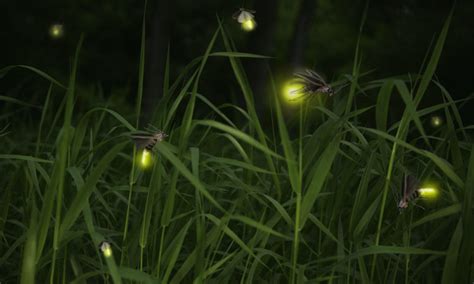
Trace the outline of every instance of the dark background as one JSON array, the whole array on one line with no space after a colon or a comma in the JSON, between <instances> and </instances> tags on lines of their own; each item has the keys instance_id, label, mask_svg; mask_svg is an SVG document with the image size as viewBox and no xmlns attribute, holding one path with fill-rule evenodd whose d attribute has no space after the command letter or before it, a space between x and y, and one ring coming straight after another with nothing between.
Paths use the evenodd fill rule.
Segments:
<instances>
[{"instance_id":1,"label":"dark background","mask_svg":"<svg viewBox=\"0 0 474 284\"><path fill-rule=\"evenodd\" d=\"M192 59L203 54L217 26L217 17L221 17L238 50L274 57L268 61L243 60L258 101L264 99L266 63L281 77L289 77L296 67L310 67L322 73L331 81L343 74L351 73L356 42L366 1L340 0L269 0L243 1L204 0L200 1L180 0L169 1L149 0L146 15L147 42L145 88L145 111L155 105L161 94L164 63L168 44L170 48L171 79L175 78ZM14 64L24 64L36 67L66 83L74 49L82 32L86 36L80 59L79 82L84 89L100 89L104 98L121 97L125 103L133 104L137 83L141 30L144 2L128 0L26 1L22 0L8 1L2 0L0 6L2 13L0 21L0 68ZM453 5L453 1L414 0L370 1L361 41L362 71L375 70L363 80L417 73L440 30ZM447 40L437 71L436 76L456 100L465 97L474 91L473 71L474 61L474 1L457 1ZM228 101L235 80L226 60L212 58L200 84L200 91L216 103ZM35 79L24 70L3 78L0 82L0 91L34 103L42 104L45 88L33 88ZM241 6L256 10L257 29L249 33L243 32L231 16ZM65 33L62 38L52 39L47 31L53 23L63 24ZM426 104L438 101L440 97L439 93L427 94ZM461 112L469 121L468 110L466 105ZM225 50L219 42L216 49Z\"/></svg>"}]
</instances>

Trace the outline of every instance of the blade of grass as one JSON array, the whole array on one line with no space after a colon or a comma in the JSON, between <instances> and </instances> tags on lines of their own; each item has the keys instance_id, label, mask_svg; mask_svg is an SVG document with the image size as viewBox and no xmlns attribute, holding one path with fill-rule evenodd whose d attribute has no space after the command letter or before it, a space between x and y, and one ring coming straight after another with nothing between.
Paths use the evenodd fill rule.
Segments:
<instances>
[{"instance_id":1,"label":"blade of grass","mask_svg":"<svg viewBox=\"0 0 474 284\"><path fill-rule=\"evenodd\" d=\"M13 66L8 66L1 69L0 70L0 78L2 77L11 70L17 68L22 69L26 69L33 72L54 84L64 89L68 89L66 87L51 76L44 72L34 67L25 65L11 65Z\"/></svg>"},{"instance_id":2,"label":"blade of grass","mask_svg":"<svg viewBox=\"0 0 474 284\"><path fill-rule=\"evenodd\" d=\"M52 91L53 84L51 83L48 90L45 101L44 103L42 112L39 125L37 141L36 142L35 156L39 155L38 154L41 140L43 125L45 117L47 112L50 99L50 98Z\"/></svg>"},{"instance_id":3,"label":"blade of grass","mask_svg":"<svg viewBox=\"0 0 474 284\"><path fill-rule=\"evenodd\" d=\"M99 179L102 175L107 169L112 160L117 157L117 156L124 147L127 142L123 142L118 144L114 146L104 155L91 172L89 176L85 180L85 184L74 197L68 210L65 214L62 222L60 225L61 234L64 234L72 226L79 216L81 212L86 205L86 203L92 193L96 189L96 185Z\"/></svg>"},{"instance_id":4,"label":"blade of grass","mask_svg":"<svg viewBox=\"0 0 474 284\"><path fill-rule=\"evenodd\" d=\"M194 176L178 158L178 157L169 150L169 146L164 145L167 143L157 143L156 148L160 154L162 154L167 160L171 162L178 172L182 175L192 184L199 190L201 194L209 200L215 207L224 212L226 211L224 209L205 188L201 183L198 178Z\"/></svg>"},{"instance_id":5,"label":"blade of grass","mask_svg":"<svg viewBox=\"0 0 474 284\"><path fill-rule=\"evenodd\" d=\"M376 109L376 124L378 129L382 131L386 131L387 127L387 121L389 112L389 108L390 100L394 84L392 80L386 80L383 84L379 91L377 98Z\"/></svg>"},{"instance_id":6,"label":"blade of grass","mask_svg":"<svg viewBox=\"0 0 474 284\"><path fill-rule=\"evenodd\" d=\"M452 283L456 283L457 277L457 272L458 258L460 251L462 239L463 231L462 224L462 220L459 220L455 229L451 237L445 260L442 277L441 283L445 284Z\"/></svg>"},{"instance_id":7,"label":"blade of grass","mask_svg":"<svg viewBox=\"0 0 474 284\"><path fill-rule=\"evenodd\" d=\"M136 110L136 126L138 129L140 118L141 112L141 108L143 93L144 80L145 64L145 50L146 46L145 42L146 36L146 18L147 4L147 0L144 0L144 10L142 21L141 39L140 46L139 70L138 79L137 93Z\"/></svg>"},{"instance_id":8,"label":"blade of grass","mask_svg":"<svg viewBox=\"0 0 474 284\"><path fill-rule=\"evenodd\" d=\"M20 283L23 284L35 284L36 266L36 255L37 247L36 249L37 239L36 235L37 233L37 226L36 215L37 213L35 208L33 208L32 213L30 218L30 222L29 227L27 232L27 236L23 251L23 258L21 272L21 279Z\"/></svg>"},{"instance_id":9,"label":"blade of grass","mask_svg":"<svg viewBox=\"0 0 474 284\"><path fill-rule=\"evenodd\" d=\"M462 207L462 239L458 261L457 268L458 281L461 283L464 282L468 282L472 280L471 276L473 272L467 273L464 268L470 265L474 259L474 211L473 209L474 199L474 144L471 149L470 157L466 176L466 180L463 195L464 195Z\"/></svg>"},{"instance_id":10,"label":"blade of grass","mask_svg":"<svg viewBox=\"0 0 474 284\"><path fill-rule=\"evenodd\" d=\"M57 184L56 191L56 209L53 236L53 254L51 267L50 282L52 284L54 281L56 257L61 239L61 232L60 228L62 213L63 197L65 185L65 170L67 166L67 161L70 144L70 140L72 136L71 130L72 126L72 119L75 96L77 72L79 56L84 38L82 34L77 45L73 63L66 94L66 101L64 113L64 119L59 147L57 155L58 155L58 172L56 184ZM50 215L45 218L50 218Z\"/></svg>"},{"instance_id":11,"label":"blade of grass","mask_svg":"<svg viewBox=\"0 0 474 284\"><path fill-rule=\"evenodd\" d=\"M183 247L183 243L186 235L191 224L191 220L189 220L182 228L178 234L173 238L173 241L169 248L172 248L172 253L169 260L168 259L167 268L163 277L162 283L168 283L169 278L171 275L171 273L175 267L176 262L178 258L179 254Z\"/></svg>"},{"instance_id":12,"label":"blade of grass","mask_svg":"<svg viewBox=\"0 0 474 284\"><path fill-rule=\"evenodd\" d=\"M310 178L311 182L309 185L303 198L303 201L301 207L301 226L297 229L301 230L304 226L308 217L321 190L329 174L334 161L339 149L340 141L341 137L337 135L332 142L329 143L316 164L313 174Z\"/></svg>"}]
</instances>

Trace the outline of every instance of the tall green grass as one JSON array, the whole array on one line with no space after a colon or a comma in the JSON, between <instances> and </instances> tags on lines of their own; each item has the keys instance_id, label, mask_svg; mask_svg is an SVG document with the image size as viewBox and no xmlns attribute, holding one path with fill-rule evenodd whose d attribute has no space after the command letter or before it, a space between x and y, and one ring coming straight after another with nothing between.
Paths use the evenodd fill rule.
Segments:
<instances>
[{"instance_id":1,"label":"tall green grass","mask_svg":"<svg viewBox=\"0 0 474 284\"><path fill-rule=\"evenodd\" d=\"M145 47L142 39L137 106L134 113L120 113L109 107L97 107L81 114L74 105L82 99L76 83L82 38L78 45L68 83L62 83L36 68L25 66L10 66L0 70L2 76L19 68L25 68L50 82L37 124L11 120L11 126L22 130L8 132L6 127L0 136L5 145L0 156L1 173L0 226L0 281L30 283L87 283L92 282L137 283L414 283L467 283L473 280L474 233L473 228L474 146L471 140L473 126L463 126L457 104L445 88L433 79L449 27L450 15L428 59L423 72L413 87L400 77L364 82L359 78L360 58L357 50L350 89L332 98L309 101L297 111L295 124L288 123L276 81L269 95L272 99L273 127L262 124L257 113L253 96L241 59L259 60L266 57L239 52L220 22L204 54L191 62L174 82L169 81L169 71L165 73L164 95L150 122L170 135L155 146L153 167L144 170L137 165L138 153L127 136L139 126ZM228 61L246 106L228 105L216 106L199 91L199 83L207 79L202 71L216 60ZM423 208L412 206L400 214L395 193L400 192L403 175L407 169L423 179L436 180L442 196L434 203L418 202ZM403 115L394 121L388 117L390 98L400 95L406 105ZM430 115L444 110L446 121L443 127L433 130L427 128ZM31 108L31 103L2 95L5 112L12 111L18 105ZM353 103L361 91L373 97L374 105L358 109ZM441 95L444 103L420 109L419 105L424 97ZM103 240L112 245L112 256L106 257L98 247ZM377 121L375 129L363 124L367 116ZM204 115L197 115L196 108L207 109Z\"/></svg>"}]
</instances>

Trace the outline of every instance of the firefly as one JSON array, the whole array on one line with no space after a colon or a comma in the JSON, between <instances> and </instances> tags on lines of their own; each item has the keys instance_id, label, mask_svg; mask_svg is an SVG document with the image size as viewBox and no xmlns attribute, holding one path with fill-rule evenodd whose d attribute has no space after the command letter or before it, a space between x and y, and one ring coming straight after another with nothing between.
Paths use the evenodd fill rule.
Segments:
<instances>
[{"instance_id":1,"label":"firefly","mask_svg":"<svg viewBox=\"0 0 474 284\"><path fill-rule=\"evenodd\" d=\"M442 125L443 121L443 119L439 116L432 116L431 119L431 126L435 128L436 128Z\"/></svg>"},{"instance_id":2,"label":"firefly","mask_svg":"<svg viewBox=\"0 0 474 284\"><path fill-rule=\"evenodd\" d=\"M99 249L100 249L104 256L105 257L107 258L112 256L112 248L110 244L111 243L105 242L107 241L102 241L99 245Z\"/></svg>"},{"instance_id":3,"label":"firefly","mask_svg":"<svg viewBox=\"0 0 474 284\"><path fill-rule=\"evenodd\" d=\"M131 136L131 137L134 142L136 146L141 152L140 156L138 161L140 166L145 169L149 167L153 162L152 151L154 146L159 142L163 141L164 138L169 136L160 130L158 130L152 134L144 133L146 134L135 134Z\"/></svg>"},{"instance_id":4,"label":"firefly","mask_svg":"<svg viewBox=\"0 0 474 284\"><path fill-rule=\"evenodd\" d=\"M58 39L62 37L64 33L64 28L62 24L54 24L50 26L49 31L50 36L54 39Z\"/></svg>"},{"instance_id":5,"label":"firefly","mask_svg":"<svg viewBox=\"0 0 474 284\"><path fill-rule=\"evenodd\" d=\"M257 24L254 18L255 11L242 8L241 8L236 12L234 13L233 18L237 20L237 22L241 24L241 28L245 31L251 31L255 29L257 25Z\"/></svg>"},{"instance_id":6,"label":"firefly","mask_svg":"<svg viewBox=\"0 0 474 284\"><path fill-rule=\"evenodd\" d=\"M404 209L408 207L409 202L413 201L419 197L423 198L425 200L434 200L438 197L439 193L438 189L434 186L430 185L421 186L418 180L414 176L410 175L405 175L404 181L404 185L402 191L402 197L398 205L399 209Z\"/></svg>"}]
</instances>

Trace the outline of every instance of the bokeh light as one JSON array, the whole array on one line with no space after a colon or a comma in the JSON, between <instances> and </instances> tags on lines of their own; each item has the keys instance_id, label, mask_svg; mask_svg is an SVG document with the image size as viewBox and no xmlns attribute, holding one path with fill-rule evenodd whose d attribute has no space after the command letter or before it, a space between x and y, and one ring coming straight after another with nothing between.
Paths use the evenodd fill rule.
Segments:
<instances>
[{"instance_id":1,"label":"bokeh light","mask_svg":"<svg viewBox=\"0 0 474 284\"><path fill-rule=\"evenodd\" d=\"M441 126L443 123L443 119L439 116L432 116L431 119L431 123L432 127L436 128Z\"/></svg>"},{"instance_id":2,"label":"bokeh light","mask_svg":"<svg viewBox=\"0 0 474 284\"><path fill-rule=\"evenodd\" d=\"M149 150L145 149L142 150L140 154L138 158L139 158L139 164L140 168L145 169L149 168L153 163L153 159L152 154Z\"/></svg>"},{"instance_id":3,"label":"bokeh light","mask_svg":"<svg viewBox=\"0 0 474 284\"><path fill-rule=\"evenodd\" d=\"M54 24L50 26L49 32L50 36L54 39L58 39L62 37L64 34L64 28L62 24Z\"/></svg>"},{"instance_id":4,"label":"bokeh light","mask_svg":"<svg viewBox=\"0 0 474 284\"><path fill-rule=\"evenodd\" d=\"M244 31L253 31L256 27L256 21L252 18L246 20L241 23L241 26Z\"/></svg>"},{"instance_id":5,"label":"bokeh light","mask_svg":"<svg viewBox=\"0 0 474 284\"><path fill-rule=\"evenodd\" d=\"M286 102L294 104L299 103L300 103L304 94L301 89L305 86L301 83L296 82L293 80L286 82L283 86L282 90L282 94Z\"/></svg>"}]
</instances>

